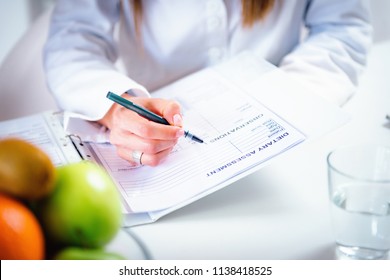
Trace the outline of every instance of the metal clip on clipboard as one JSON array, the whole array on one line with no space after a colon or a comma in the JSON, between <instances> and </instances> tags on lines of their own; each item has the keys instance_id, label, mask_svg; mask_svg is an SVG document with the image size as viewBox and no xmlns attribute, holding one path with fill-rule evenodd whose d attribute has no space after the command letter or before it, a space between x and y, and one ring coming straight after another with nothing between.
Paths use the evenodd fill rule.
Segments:
<instances>
[{"instance_id":1,"label":"metal clip on clipboard","mask_svg":"<svg viewBox=\"0 0 390 280\"><path fill-rule=\"evenodd\" d=\"M75 149L78 153L81 159L84 160L92 160L96 158L96 157L93 156L93 152L92 151L89 147L89 145L88 143L84 143L82 139L79 135L73 134L69 134L68 136L72 143Z\"/></svg>"}]
</instances>

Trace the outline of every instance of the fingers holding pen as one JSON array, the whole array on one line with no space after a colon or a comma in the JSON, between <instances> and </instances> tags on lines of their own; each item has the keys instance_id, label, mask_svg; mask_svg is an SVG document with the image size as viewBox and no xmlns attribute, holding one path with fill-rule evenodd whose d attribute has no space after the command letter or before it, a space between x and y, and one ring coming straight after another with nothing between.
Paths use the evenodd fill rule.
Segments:
<instances>
[{"instance_id":1,"label":"fingers holding pen","mask_svg":"<svg viewBox=\"0 0 390 280\"><path fill-rule=\"evenodd\" d=\"M135 134L143 138L147 139L170 140L177 139L183 135L184 131L181 127L169 125L164 125L148 120L134 112L115 104L117 108L114 113L113 121L111 121L111 133L116 131L124 133L128 132L129 133Z\"/></svg>"},{"instance_id":2,"label":"fingers holding pen","mask_svg":"<svg viewBox=\"0 0 390 280\"><path fill-rule=\"evenodd\" d=\"M163 140L172 139L176 139L184 135L184 131L181 124L183 123L180 111L181 111L180 105L177 102L173 101L155 98L138 98L136 97L131 100L136 104L147 109L156 114L166 119L171 125L162 125L147 119L147 118L140 116L137 113L122 107L120 116L124 119L120 122L126 127L122 127L141 137L149 139L159 139Z\"/></svg>"},{"instance_id":3,"label":"fingers holding pen","mask_svg":"<svg viewBox=\"0 0 390 280\"><path fill-rule=\"evenodd\" d=\"M175 101L169 101L163 109L162 111L162 115L165 119L169 120L168 121L171 125L179 127L183 127L183 120L181 114L181 108L179 104Z\"/></svg>"},{"instance_id":4,"label":"fingers holding pen","mask_svg":"<svg viewBox=\"0 0 390 280\"><path fill-rule=\"evenodd\" d=\"M173 100L168 100L157 98L151 98L143 101L146 101L143 105L150 110L166 119L171 125L176 126L182 127L181 107L179 103ZM138 100L134 100L135 103Z\"/></svg>"},{"instance_id":5,"label":"fingers holding pen","mask_svg":"<svg viewBox=\"0 0 390 280\"><path fill-rule=\"evenodd\" d=\"M141 162L145 165L155 166L164 160L172 150L180 137L184 135L184 131L182 127L182 120L180 112L180 105L176 102L162 99L129 97L123 94L123 98L129 99L133 103L150 111L166 119L170 125L163 124L152 121L127 108L118 104L114 104L101 123L110 128L110 142L116 146L118 155L136 166Z\"/></svg>"},{"instance_id":6,"label":"fingers holding pen","mask_svg":"<svg viewBox=\"0 0 390 280\"><path fill-rule=\"evenodd\" d=\"M137 122L129 123L127 127L132 133L140 137L145 139L166 140L176 140L185 134L183 128L176 126L163 125L144 119Z\"/></svg>"}]
</instances>

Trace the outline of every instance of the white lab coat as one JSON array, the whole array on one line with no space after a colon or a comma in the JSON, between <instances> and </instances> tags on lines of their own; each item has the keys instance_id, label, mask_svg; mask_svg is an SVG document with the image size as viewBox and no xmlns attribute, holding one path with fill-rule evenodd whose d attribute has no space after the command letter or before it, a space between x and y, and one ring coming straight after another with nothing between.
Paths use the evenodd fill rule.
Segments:
<instances>
[{"instance_id":1,"label":"white lab coat","mask_svg":"<svg viewBox=\"0 0 390 280\"><path fill-rule=\"evenodd\" d=\"M44 61L48 84L62 109L80 114L83 118L94 120L102 118L112 104L105 96L109 90L120 94L134 88L137 94L145 95L177 79L207 66L217 63L242 51L249 49L293 76L315 94L319 94L338 104L343 104L355 91L359 75L366 61L366 56L371 40L368 1L362 0L277 0L272 12L263 20L251 28L242 28L240 19L241 7L240 0L156 0L144 1L144 15L141 28L142 38L137 38L134 31L132 8L128 0L58 0L53 13L50 30L44 53ZM302 27L306 27L307 36L303 36ZM124 9L119 9L122 2Z\"/></svg>"}]
</instances>

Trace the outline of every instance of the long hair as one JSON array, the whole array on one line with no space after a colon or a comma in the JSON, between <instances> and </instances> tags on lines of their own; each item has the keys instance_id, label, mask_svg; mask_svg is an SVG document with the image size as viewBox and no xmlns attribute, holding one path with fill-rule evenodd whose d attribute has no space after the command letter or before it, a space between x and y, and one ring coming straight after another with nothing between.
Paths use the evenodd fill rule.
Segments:
<instances>
[{"instance_id":1,"label":"long hair","mask_svg":"<svg viewBox=\"0 0 390 280\"><path fill-rule=\"evenodd\" d=\"M252 27L255 23L264 19L274 6L275 0L241 0L242 12L242 26L248 28ZM142 0L129 0L133 2L132 3L134 12L134 23L137 37L140 37L140 27L142 22L143 10Z\"/></svg>"}]
</instances>

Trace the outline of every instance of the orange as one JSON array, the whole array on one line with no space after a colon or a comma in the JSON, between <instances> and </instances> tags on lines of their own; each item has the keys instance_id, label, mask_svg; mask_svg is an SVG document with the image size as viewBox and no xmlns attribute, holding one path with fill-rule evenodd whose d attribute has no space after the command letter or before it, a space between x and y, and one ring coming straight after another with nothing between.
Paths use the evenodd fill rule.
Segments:
<instances>
[{"instance_id":1,"label":"orange","mask_svg":"<svg viewBox=\"0 0 390 280\"><path fill-rule=\"evenodd\" d=\"M0 259L3 260L7 259L12 260L21 259L25 260L32 259L43 259L44 257L45 245L43 232L39 223L32 211L19 201L3 194L0 194Z\"/></svg>"}]
</instances>

